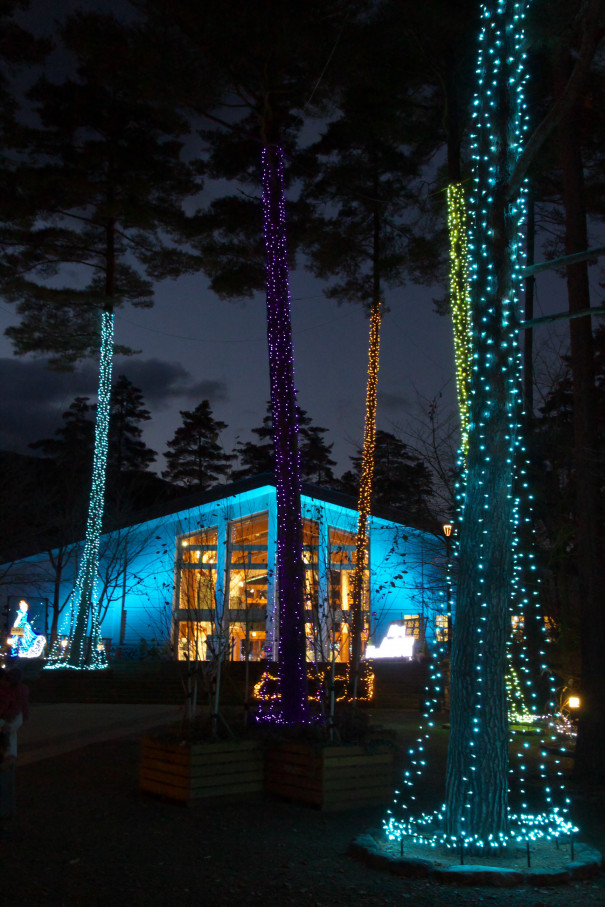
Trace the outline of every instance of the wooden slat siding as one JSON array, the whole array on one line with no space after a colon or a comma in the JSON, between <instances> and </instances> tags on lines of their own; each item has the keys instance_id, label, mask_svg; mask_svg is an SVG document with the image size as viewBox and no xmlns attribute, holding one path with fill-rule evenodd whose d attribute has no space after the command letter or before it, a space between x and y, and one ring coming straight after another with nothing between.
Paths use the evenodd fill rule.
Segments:
<instances>
[{"instance_id":1,"label":"wooden slat siding","mask_svg":"<svg viewBox=\"0 0 605 907\"><path fill-rule=\"evenodd\" d=\"M375 746L370 750L360 746L332 746L318 747L306 744L283 744L267 753L265 765L266 787L267 792L295 801L331 810L344 809L365 805L388 804L392 798L395 785L394 762L394 750L387 746Z\"/></svg>"},{"instance_id":2,"label":"wooden slat siding","mask_svg":"<svg viewBox=\"0 0 605 907\"><path fill-rule=\"evenodd\" d=\"M164 783L156 782L150 780L140 787L144 792L149 793L183 803L188 803L191 799L188 789L176 788Z\"/></svg>"},{"instance_id":3,"label":"wooden slat siding","mask_svg":"<svg viewBox=\"0 0 605 907\"><path fill-rule=\"evenodd\" d=\"M262 753L256 742L232 743L220 743L185 747L148 738L142 740L140 779L141 790L184 802L194 799L262 792L264 777Z\"/></svg>"}]
</instances>

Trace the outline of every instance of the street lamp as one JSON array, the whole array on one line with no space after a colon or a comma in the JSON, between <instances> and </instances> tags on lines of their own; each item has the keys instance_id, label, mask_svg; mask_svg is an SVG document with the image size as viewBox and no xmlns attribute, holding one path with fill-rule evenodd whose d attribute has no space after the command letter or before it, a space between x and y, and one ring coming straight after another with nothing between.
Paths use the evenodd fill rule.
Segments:
<instances>
[{"instance_id":1,"label":"street lamp","mask_svg":"<svg viewBox=\"0 0 605 907\"><path fill-rule=\"evenodd\" d=\"M447 617L448 651L451 650L451 564L451 540L453 528L453 524L449 522L445 522L442 526L446 544L446 568L447 572L446 581Z\"/></svg>"},{"instance_id":2,"label":"street lamp","mask_svg":"<svg viewBox=\"0 0 605 907\"><path fill-rule=\"evenodd\" d=\"M447 615L447 624L446 628L447 636L447 665L445 685L445 707L449 710L451 671L452 620L451 605L451 539L453 528L452 523L447 522L442 525L446 546L446 593Z\"/></svg>"}]
</instances>

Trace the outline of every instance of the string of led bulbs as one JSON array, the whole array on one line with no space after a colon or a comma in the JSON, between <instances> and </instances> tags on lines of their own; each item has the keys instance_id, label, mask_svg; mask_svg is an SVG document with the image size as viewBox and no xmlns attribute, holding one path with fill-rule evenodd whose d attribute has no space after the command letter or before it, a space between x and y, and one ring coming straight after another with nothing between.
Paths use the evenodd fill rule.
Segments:
<instances>
[{"instance_id":1,"label":"string of led bulbs","mask_svg":"<svg viewBox=\"0 0 605 907\"><path fill-rule=\"evenodd\" d=\"M352 613L353 649L351 653L355 674L353 680L355 688L352 692L353 700L357 698L357 680L361 655L361 636L363 624L362 599L368 540L368 522L370 514L376 438L377 384L378 380L380 344L381 310L380 302L376 301L372 306L370 316L368 370L362 463L358 501L358 524L356 538L356 556L353 580Z\"/></svg>"},{"instance_id":2,"label":"string of led bulbs","mask_svg":"<svg viewBox=\"0 0 605 907\"><path fill-rule=\"evenodd\" d=\"M498 160L500 137L493 119L499 112L499 91L506 90L512 99L513 114L509 121L509 148L513 156L520 154L528 120L524 97L525 82L524 21L530 1L499 0L482 5L477 77L478 85L474 101L472 150L474 187L470 203L470 240L467 247L464 238L464 197L460 186L452 187L448 195L448 220L451 233L457 234L451 245L451 291L454 314L457 385L462 427L461 462L466 463L470 436L482 452L486 447L482 434L485 430L484 414L472 408L469 392L476 382L482 382L495 358L494 337L489 334L490 320L495 314L488 301L496 286L496 265L489 257L490 210L499 177ZM404 773L402 791L396 791L395 808L398 816L390 809L383 824L387 839L403 843L404 839L459 849L499 850L513 842L527 842L570 835L578 830L569 819L560 762L556 762L557 785L562 804L555 806L552 789L547 782L547 746L557 743L554 721L548 721L540 745L540 774L543 780L544 811L531 813L527 793L527 740L517 750L516 764L522 810L514 815L508 807L508 829L491 834L484 841L465 829L465 816L461 815L457 834L449 832L445 805L433 813L414 814L415 783L426 767L425 751L440 698L440 661L446 654L443 643L431 663L431 688L427 696L423 725L410 752L410 768ZM507 212L516 226L510 248L511 292L501 303L500 323L502 330L499 342L504 353L504 382L508 392L507 416L508 462L513 465L525 455L517 413L521 384L518 332L514 331L514 312L518 302L514 287L520 286L526 188L522 189L518 201L510 205ZM534 557L521 549L518 532L522 521L529 522L528 493L525 467L517 467L514 491L509 491L512 535L512 590L510 612L532 613L545 640L545 629L537 605L537 582L528 595L523 584L523 575L535 575ZM475 699L473 730L481 733L483 705L479 691ZM476 685L481 686L482 663L486 656L480 625ZM468 740L468 757L471 765L467 797L472 796L473 740ZM522 658L524 679L528 689L531 683L529 660L526 652ZM465 477L458 488L458 502L462 512L465 489ZM537 716L536 691L531 691L530 715ZM466 289L464 254L468 253L470 291ZM477 570L485 569L482 550L477 551ZM471 308L471 297L478 302L476 314ZM508 76L505 90L502 86L505 68ZM541 649L541 670L547 669ZM503 62L505 44L511 50ZM481 606L487 615L487 602ZM552 707L555 696L551 686ZM484 466L486 476L490 465Z\"/></svg>"},{"instance_id":3,"label":"string of led bulbs","mask_svg":"<svg viewBox=\"0 0 605 907\"><path fill-rule=\"evenodd\" d=\"M84 547L73 592L70 601L74 631L68 646L64 646L60 640L55 641L47 662L45 669L69 668L79 670L100 670L107 667L107 657L101 640L96 595L96 584L99 561L99 548L104 510L106 475L108 452L113 355L114 313L103 312L101 322L101 338L98 395L95 429L95 439L91 489ZM86 638L90 623L90 640Z\"/></svg>"}]
</instances>

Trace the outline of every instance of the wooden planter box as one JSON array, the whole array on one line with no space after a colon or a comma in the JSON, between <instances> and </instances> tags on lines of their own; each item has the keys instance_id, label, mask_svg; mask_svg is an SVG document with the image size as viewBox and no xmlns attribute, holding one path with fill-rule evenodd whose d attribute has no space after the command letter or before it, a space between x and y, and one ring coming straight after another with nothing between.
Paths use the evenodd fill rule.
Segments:
<instances>
[{"instance_id":1,"label":"wooden planter box","mask_svg":"<svg viewBox=\"0 0 605 907\"><path fill-rule=\"evenodd\" d=\"M263 760L261 748L256 741L236 741L189 744L178 744L152 737L143 737L141 746L140 790L185 803L197 799L263 793Z\"/></svg>"},{"instance_id":2,"label":"wooden planter box","mask_svg":"<svg viewBox=\"0 0 605 907\"><path fill-rule=\"evenodd\" d=\"M265 789L267 793L296 802L312 805L328 810L339 810L364 806L387 804L392 799L395 785L394 770L394 748L386 744L377 744L368 748L357 745L320 745L309 743L289 743L276 746L268 750L265 759Z\"/></svg>"}]
</instances>

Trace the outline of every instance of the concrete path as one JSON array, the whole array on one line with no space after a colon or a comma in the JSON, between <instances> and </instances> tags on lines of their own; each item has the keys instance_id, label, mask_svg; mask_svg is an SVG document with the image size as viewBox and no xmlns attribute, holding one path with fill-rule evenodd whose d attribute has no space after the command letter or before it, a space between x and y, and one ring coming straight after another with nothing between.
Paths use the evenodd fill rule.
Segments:
<instances>
[{"instance_id":1,"label":"concrete path","mask_svg":"<svg viewBox=\"0 0 605 907\"><path fill-rule=\"evenodd\" d=\"M32 703L29 718L20 729L18 739L18 764L24 765L72 751L90 744L140 733L146 730L180 721L182 708L174 705L126 704L102 704L68 703L60 704Z\"/></svg>"}]
</instances>

